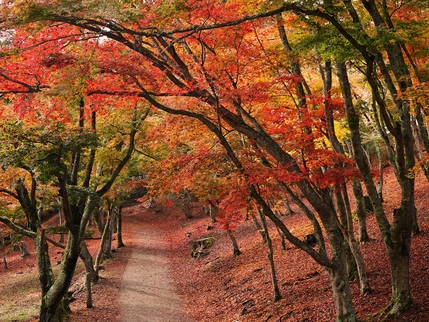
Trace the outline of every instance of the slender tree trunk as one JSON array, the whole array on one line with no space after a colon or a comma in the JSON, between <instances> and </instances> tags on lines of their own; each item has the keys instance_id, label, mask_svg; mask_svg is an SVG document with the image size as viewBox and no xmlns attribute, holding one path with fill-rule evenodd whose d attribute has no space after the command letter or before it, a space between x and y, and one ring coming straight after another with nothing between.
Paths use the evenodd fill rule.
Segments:
<instances>
[{"instance_id":1,"label":"slender tree trunk","mask_svg":"<svg viewBox=\"0 0 429 322\"><path fill-rule=\"evenodd\" d=\"M235 237L231 229L227 229L227 232L231 240L233 248L233 255L236 256L240 255L242 253L239 248Z\"/></svg>"},{"instance_id":2,"label":"slender tree trunk","mask_svg":"<svg viewBox=\"0 0 429 322\"><path fill-rule=\"evenodd\" d=\"M336 321L349 322L357 322L354 310L350 287L346 266L346 255L344 245L344 237L334 221L338 222L335 217L330 220L325 221L325 225L327 232L327 236L331 245L332 259L335 263L335 267L326 268L330 277L333 294L334 303L336 311Z\"/></svg>"},{"instance_id":3,"label":"slender tree trunk","mask_svg":"<svg viewBox=\"0 0 429 322\"><path fill-rule=\"evenodd\" d=\"M100 243L99 249L95 260L94 267L95 272L98 274L100 265L102 261L104 255L104 251L108 234L109 227L110 215L109 216L104 225L104 227L102 237Z\"/></svg>"},{"instance_id":4,"label":"slender tree trunk","mask_svg":"<svg viewBox=\"0 0 429 322\"><path fill-rule=\"evenodd\" d=\"M286 241L285 236L279 228L279 227L276 226L277 231L281 239L281 248L284 252L286 249Z\"/></svg>"},{"instance_id":5,"label":"slender tree trunk","mask_svg":"<svg viewBox=\"0 0 429 322\"><path fill-rule=\"evenodd\" d=\"M92 278L90 273L86 273L85 285L86 291L86 306L87 308L91 308L93 307L92 300Z\"/></svg>"},{"instance_id":6,"label":"slender tree trunk","mask_svg":"<svg viewBox=\"0 0 429 322\"><path fill-rule=\"evenodd\" d=\"M107 236L106 238L104 250L104 258L112 258L112 248L113 230L115 225L116 219L117 208L116 206L112 206L109 210L109 218L106 224L108 224Z\"/></svg>"},{"instance_id":7,"label":"slender tree trunk","mask_svg":"<svg viewBox=\"0 0 429 322\"><path fill-rule=\"evenodd\" d=\"M265 244L267 243L266 236L264 232L264 230L261 224L258 220L254 213L252 211L251 216L256 227L258 232L260 233L262 239L262 243Z\"/></svg>"},{"instance_id":8,"label":"slender tree trunk","mask_svg":"<svg viewBox=\"0 0 429 322\"><path fill-rule=\"evenodd\" d=\"M273 291L273 301L276 302L282 298L278 284L278 279L277 281L274 259L274 253L272 245L272 241L270 237L265 216L262 211L258 208L257 210L259 214L264 232L266 243L268 249L268 253L267 256L269 261Z\"/></svg>"},{"instance_id":9,"label":"slender tree trunk","mask_svg":"<svg viewBox=\"0 0 429 322\"><path fill-rule=\"evenodd\" d=\"M23 257L23 258L28 256L30 255L28 251L27 250L26 245L23 241L20 246L21 252L21 257Z\"/></svg>"},{"instance_id":10,"label":"slender tree trunk","mask_svg":"<svg viewBox=\"0 0 429 322\"><path fill-rule=\"evenodd\" d=\"M347 271L349 279L354 280L358 278L358 274L357 265L349 244L346 240L344 245L346 258L347 267ZM348 220L343 198L338 184L335 188L335 193L340 220L341 227L348 227Z\"/></svg>"},{"instance_id":11,"label":"slender tree trunk","mask_svg":"<svg viewBox=\"0 0 429 322\"><path fill-rule=\"evenodd\" d=\"M97 228L101 235L102 233L103 235L104 226L101 218L104 213L104 211L101 207L97 207L94 211L93 214L93 218L96 224Z\"/></svg>"},{"instance_id":12,"label":"slender tree trunk","mask_svg":"<svg viewBox=\"0 0 429 322\"><path fill-rule=\"evenodd\" d=\"M353 193L355 197L356 205L356 215L358 219L359 227L358 239L360 243L365 243L370 241L370 239L367 231L366 218L366 214L367 214L365 206L365 202L362 188L360 182L356 180L352 180L351 185L352 185Z\"/></svg>"},{"instance_id":13,"label":"slender tree trunk","mask_svg":"<svg viewBox=\"0 0 429 322\"><path fill-rule=\"evenodd\" d=\"M5 243L4 235L1 239L2 244L3 260L5 269L8 269L6 254L6 250Z\"/></svg>"},{"instance_id":14,"label":"slender tree trunk","mask_svg":"<svg viewBox=\"0 0 429 322\"><path fill-rule=\"evenodd\" d=\"M84 240L81 242L80 249L80 256L84 263L86 271L87 276L89 276L91 280L91 282L97 282L99 277L97 272L94 269L93 258L89 252L86 244Z\"/></svg>"},{"instance_id":15,"label":"slender tree trunk","mask_svg":"<svg viewBox=\"0 0 429 322\"><path fill-rule=\"evenodd\" d=\"M59 211L58 218L59 216L59 226L62 226L63 224L63 211L62 206ZM65 234L61 233L60 234L59 242L62 243L64 242L64 235Z\"/></svg>"},{"instance_id":16,"label":"slender tree trunk","mask_svg":"<svg viewBox=\"0 0 429 322\"><path fill-rule=\"evenodd\" d=\"M379 177L377 183L377 190L379 194L381 199L383 200L383 157L380 146L376 143L375 142L377 156L378 162Z\"/></svg>"},{"instance_id":17,"label":"slender tree trunk","mask_svg":"<svg viewBox=\"0 0 429 322\"><path fill-rule=\"evenodd\" d=\"M125 247L122 236L122 222L123 218L122 213L122 206L120 206L118 210L117 225L117 248Z\"/></svg>"},{"instance_id":18,"label":"slender tree trunk","mask_svg":"<svg viewBox=\"0 0 429 322\"><path fill-rule=\"evenodd\" d=\"M291 208L290 205L290 204L287 198L284 198L283 202L285 209L285 215L288 216L293 214L294 213Z\"/></svg>"}]
</instances>

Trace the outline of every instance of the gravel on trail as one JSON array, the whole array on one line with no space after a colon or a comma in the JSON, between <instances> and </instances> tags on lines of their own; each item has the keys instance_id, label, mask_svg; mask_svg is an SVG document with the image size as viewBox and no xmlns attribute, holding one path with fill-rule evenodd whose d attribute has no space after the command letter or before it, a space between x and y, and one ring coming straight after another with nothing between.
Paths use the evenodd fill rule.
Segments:
<instances>
[{"instance_id":1,"label":"gravel on trail","mask_svg":"<svg viewBox=\"0 0 429 322\"><path fill-rule=\"evenodd\" d=\"M168 260L166 254L168 244L162 239L162 233L153 223L145 222L145 215L134 212L125 219L132 224L132 229L136 242L130 258L123 276L120 292L119 302L121 314L121 322L188 322L191 320L185 316L180 297L177 294L172 280L168 272Z\"/></svg>"}]
</instances>

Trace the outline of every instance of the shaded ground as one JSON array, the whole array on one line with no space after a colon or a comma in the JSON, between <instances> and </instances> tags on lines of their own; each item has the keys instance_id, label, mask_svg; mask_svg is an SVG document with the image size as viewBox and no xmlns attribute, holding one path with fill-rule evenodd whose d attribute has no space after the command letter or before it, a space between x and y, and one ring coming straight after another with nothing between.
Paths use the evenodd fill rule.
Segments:
<instances>
[{"instance_id":1,"label":"shaded ground","mask_svg":"<svg viewBox=\"0 0 429 322\"><path fill-rule=\"evenodd\" d=\"M175 241L172 245L170 258L175 267L181 267L172 272L179 291L185 298L194 318L202 322L240 321L244 322L263 321L276 322L285 321L308 322L336 321L329 279L323 268L302 251L288 243L286 252L281 250L279 237L275 229L271 228L270 232L273 240L278 281L283 298L277 302L273 302L269 267L266 248L261 242L261 238L251 221L244 221L234 230L242 255L233 258L231 243L219 224L215 224L213 229L207 230L209 219L203 215L197 207L194 211L195 218L188 220L182 217L182 224L174 231L170 238ZM429 195L428 182L420 175L416 182L416 206L418 211L421 233L413 237L410 274L412 290L415 303L413 309L392 321L429 321L429 250ZM379 321L378 316L372 316L387 305L390 299L390 277L386 253L372 213L368 215L368 228L371 239L369 243L361 246L367 268L368 277L374 292L364 297L359 296L359 284L353 281L351 287L356 312L360 321ZM391 214L400 201L400 191L395 184L394 174L389 168L386 173L384 194L386 214ZM291 204L297 214L283 219L292 232L301 238L312 231L311 226L296 206ZM206 255L198 260L190 260L190 240L213 235L217 239L212 247L207 250Z\"/></svg>"},{"instance_id":2,"label":"shaded ground","mask_svg":"<svg viewBox=\"0 0 429 322\"><path fill-rule=\"evenodd\" d=\"M120 322L119 294L123 273L128 274L126 267L132 252L145 258L141 263L157 262L152 253L164 253L168 259L168 269L164 271L165 261L158 262L163 266L163 273L173 278L176 290L185 305L180 309L188 315L184 321L193 319L200 322L307 321L334 321L334 310L328 276L325 271L304 253L289 244L286 251L280 250L280 240L274 228L270 230L274 245L278 280L283 298L277 302L273 302L266 248L261 242L261 238L251 221L243 221L234 231L240 248L243 254L237 257L232 256L231 242L219 223L212 225L199 206L195 205L192 219L188 219L178 208L159 204L147 211L140 203L124 209L124 241L127 246L114 253L115 260L105 263L101 281L93 287L94 309L85 309L85 294L81 292L73 303L71 321L103 321ZM411 282L415 304L413 309L393 321L428 321L429 303L429 247L429 192L427 181L419 176L416 186L416 203L422 232L413 238L411 269ZM369 279L374 292L365 297L359 296L359 285L353 281L352 288L356 312L361 321L378 321L378 317L371 315L386 306L390 298L389 270L383 244L376 227L374 216L370 214L368 220L368 225L371 242L361 246L366 263ZM19 253L8 253L10 269L6 270L0 264L0 311L5 304L4 290L14 289L16 296L13 301L9 301L9 311L18 310L19 306L37 308L37 292L27 288L29 278L33 278L32 289L37 290L37 282L34 263L34 252L30 246L31 256L23 260L19 257ZM384 195L386 212L391 213L400 200L400 189L395 188L393 176L389 169L386 176ZM292 203L297 214L283 219L293 233L302 238L311 231L311 226ZM212 247L204 251L205 255L196 260L191 257L191 240L212 235L216 239ZM138 292L144 297L150 293L158 297L166 290L162 284L149 285L149 291ZM133 300L136 306L123 312L121 321L146 321L139 318L133 320L126 317L129 310L135 310L141 306L141 300ZM91 253L96 251L99 240L91 240L90 245ZM51 248L52 256L59 258L59 249ZM146 276L142 265L141 269L140 276ZM159 279L160 275L143 280ZM80 272L74 280L84 277ZM156 242L149 245L148 239ZM167 244L167 250L160 251ZM129 265L134 265L131 259Z\"/></svg>"}]
</instances>

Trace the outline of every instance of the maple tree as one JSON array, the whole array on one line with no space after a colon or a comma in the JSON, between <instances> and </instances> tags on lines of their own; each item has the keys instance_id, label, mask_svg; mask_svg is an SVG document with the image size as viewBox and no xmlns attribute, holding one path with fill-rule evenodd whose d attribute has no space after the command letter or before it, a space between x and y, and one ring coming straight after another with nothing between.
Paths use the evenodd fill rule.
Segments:
<instances>
[{"instance_id":1,"label":"maple tree","mask_svg":"<svg viewBox=\"0 0 429 322\"><path fill-rule=\"evenodd\" d=\"M18 223L9 216L2 216L0 220L16 232L34 239L36 246L37 259L42 296L40 315L40 321L52 321L62 319L67 309L67 293L79 255L84 259L88 273L89 283L97 279L98 266L93 268L93 261L85 245L84 238L88 221L93 211L101 202L100 198L109 192L111 200L124 198L121 194L127 193L124 188L115 194L111 191L121 172L132 157L137 133L149 110L137 109L134 100L115 101L121 106L109 111L109 102L100 103L83 96L85 85L85 77L91 78L87 64L82 68L71 66L71 62L83 57L82 47L74 46L74 54L65 58L60 54L47 57L36 52L28 53L24 59L32 62L36 68L28 69L24 76L26 80L36 79L35 83L47 81L49 85L36 85L34 89L23 81L9 78L4 75L6 89L2 94L10 94L5 98L2 113L2 158L3 180L1 192L15 200L12 204L23 212L26 218L24 224ZM42 216L44 209L50 207L59 196L61 212L64 217L68 235L66 246L59 245L48 236L50 230L44 226ZM54 278L48 252L48 241L64 249L59 276ZM3 63L10 70L17 62L15 58L7 55ZM42 95L35 95L41 88L50 89ZM15 32L14 40L19 41L19 32ZM46 68L50 70L49 77L45 78ZM127 177L133 176L132 170ZM10 46L6 43L6 52ZM117 120L111 117L119 115ZM22 98L18 95L25 92Z\"/></svg>"},{"instance_id":2,"label":"maple tree","mask_svg":"<svg viewBox=\"0 0 429 322\"><path fill-rule=\"evenodd\" d=\"M91 104L138 104L143 101L166 113L199 122L209 131L199 138L189 132L182 143L173 138L163 152L176 162L165 162L176 176L172 181L177 191L188 188L203 199L222 198L220 206L226 227L243 213L249 194L265 215L275 223L290 242L305 251L317 262L326 267L330 275L338 321L356 321L346 268L348 246L357 264L363 292L369 291L353 230L351 212L345 183L351 179L356 198L362 207L363 194L357 179L362 179L374 209L390 262L392 282L392 300L389 314L393 316L410 307L412 301L409 283L409 254L413 225L417 223L414 202L414 178L408 174L414 167L414 142L429 143L422 113L424 108L418 99L414 101L418 128L413 137L412 102L406 95L414 90L416 81L423 83L422 73L413 56L420 43L412 41L415 34L404 23L411 11L426 17L426 7L419 0L401 5L374 1L326 1L319 3L301 2L188 1L112 1L108 5L90 1L69 2L17 1L2 9L3 24L13 35L13 44L6 40L1 62L2 94L16 94L11 102L19 116L37 115L37 109L28 107L30 103L46 104L46 97L35 93L51 95L46 113L46 126L52 126L51 122L67 115L69 104L62 105L54 93L72 82L73 72L88 75L80 89ZM359 85L351 79L360 72L370 89L364 92L373 107L372 114L386 146L394 147L388 151L402 192L401 204L389 221L362 145L360 118L353 93ZM294 236L276 214L269 200L295 195L291 187L299 190L317 214L307 211L318 241L317 250ZM334 120L348 122L352 149L346 150L336 136ZM205 163L220 175L218 182L198 186L207 171L203 171ZM174 133L184 132L180 124L166 125ZM209 147L214 140L224 151ZM282 23L292 30L289 40ZM66 98L79 96L66 90ZM334 67L338 73L337 81L332 76ZM81 153L74 151L74 160L78 160ZM306 81L321 77L320 83ZM109 187L114 183L110 179L105 184ZM230 162L221 162L226 155ZM318 73L310 70L317 65ZM323 143L329 139L330 147ZM91 53L89 58L83 51Z\"/></svg>"}]
</instances>

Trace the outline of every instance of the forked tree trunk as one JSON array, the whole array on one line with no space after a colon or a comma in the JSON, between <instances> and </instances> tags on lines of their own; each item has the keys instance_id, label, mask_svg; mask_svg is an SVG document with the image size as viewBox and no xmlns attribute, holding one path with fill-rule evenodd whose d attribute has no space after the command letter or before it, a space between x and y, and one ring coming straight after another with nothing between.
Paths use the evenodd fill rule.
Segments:
<instances>
[{"instance_id":1,"label":"forked tree trunk","mask_svg":"<svg viewBox=\"0 0 429 322\"><path fill-rule=\"evenodd\" d=\"M350 210L343 209L342 201L340 202L338 207L340 210L340 212L344 212L345 217L345 221L342 225L342 230L347 242L347 244L345 248L347 257L347 264L348 274L349 278L358 278L360 283L360 287L361 295L366 295L371 292L371 288L369 284L366 272L364 260L362 254L354 236L354 228L352 215ZM342 194L338 194L336 198L341 198ZM344 193L345 186L342 187ZM350 254L352 258L349 258Z\"/></svg>"},{"instance_id":2,"label":"forked tree trunk","mask_svg":"<svg viewBox=\"0 0 429 322\"><path fill-rule=\"evenodd\" d=\"M363 296L369 294L372 290L369 283L366 272L366 270L363 257L359 247L353 235L348 235L348 242L350 246L350 249L355 259L356 263L356 267L358 274L360 285L360 294Z\"/></svg>"},{"instance_id":3,"label":"forked tree trunk","mask_svg":"<svg viewBox=\"0 0 429 322\"><path fill-rule=\"evenodd\" d=\"M349 224L344 202L340 189L340 185L336 185L334 189L335 189L334 193L335 193L340 222L340 226L344 235L346 236L346 232L344 227L348 227ZM358 277L358 273L356 261L351 250L347 238L344 245L346 257L347 266L347 270L349 279L354 280Z\"/></svg>"}]
</instances>

